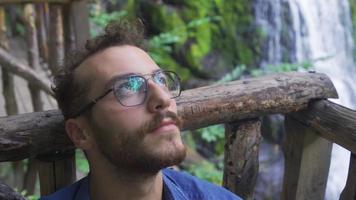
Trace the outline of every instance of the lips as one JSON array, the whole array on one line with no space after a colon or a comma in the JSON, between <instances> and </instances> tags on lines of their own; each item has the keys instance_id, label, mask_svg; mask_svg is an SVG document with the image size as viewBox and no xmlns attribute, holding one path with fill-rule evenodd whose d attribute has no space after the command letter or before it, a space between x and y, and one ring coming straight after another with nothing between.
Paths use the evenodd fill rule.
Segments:
<instances>
[{"instance_id":1,"label":"lips","mask_svg":"<svg viewBox=\"0 0 356 200\"><path fill-rule=\"evenodd\" d=\"M172 120L164 120L162 121L158 124L158 125L153 128L151 132L153 133L162 132L168 131L173 129L177 129L176 122Z\"/></svg>"}]
</instances>

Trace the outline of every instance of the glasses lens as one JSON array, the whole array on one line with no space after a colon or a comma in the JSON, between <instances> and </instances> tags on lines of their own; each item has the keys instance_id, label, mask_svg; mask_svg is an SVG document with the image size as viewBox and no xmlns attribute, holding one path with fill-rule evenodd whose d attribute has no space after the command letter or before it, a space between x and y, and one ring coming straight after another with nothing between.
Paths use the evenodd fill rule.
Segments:
<instances>
[{"instance_id":1,"label":"glasses lens","mask_svg":"<svg viewBox=\"0 0 356 200\"><path fill-rule=\"evenodd\" d=\"M175 72L165 71L160 71L156 73L155 73L153 77L154 82L159 85L163 87L162 88L170 94L172 99L173 98L178 97L180 94L180 79L177 74L173 73Z\"/></svg>"},{"instance_id":2,"label":"glasses lens","mask_svg":"<svg viewBox=\"0 0 356 200\"><path fill-rule=\"evenodd\" d=\"M124 106L134 106L142 104L145 100L147 91L147 82L145 78L141 76L129 76L115 82L113 90L115 96L120 103ZM152 74L152 79L155 83L163 88L167 93L171 95L171 98L179 97L180 93L180 79L176 73L168 71L160 71Z\"/></svg>"},{"instance_id":3,"label":"glasses lens","mask_svg":"<svg viewBox=\"0 0 356 200\"><path fill-rule=\"evenodd\" d=\"M146 88L147 88L146 82L144 78L139 76L130 76L116 82L114 86L114 94L119 102L123 105L126 106L133 106L141 104L145 99L145 94L147 90Z\"/></svg>"}]
</instances>

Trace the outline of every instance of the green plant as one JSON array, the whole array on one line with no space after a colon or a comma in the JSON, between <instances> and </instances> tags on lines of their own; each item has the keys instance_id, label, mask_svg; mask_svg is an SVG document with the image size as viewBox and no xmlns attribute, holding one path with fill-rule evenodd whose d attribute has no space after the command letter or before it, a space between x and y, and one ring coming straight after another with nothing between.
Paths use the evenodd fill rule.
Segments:
<instances>
[{"instance_id":1,"label":"green plant","mask_svg":"<svg viewBox=\"0 0 356 200\"><path fill-rule=\"evenodd\" d=\"M222 170L217 169L214 164L205 161L198 164L192 165L187 169L188 172L193 175L200 178L216 184L219 185L223 184L222 183L222 178L223 174Z\"/></svg>"},{"instance_id":2,"label":"green plant","mask_svg":"<svg viewBox=\"0 0 356 200\"><path fill-rule=\"evenodd\" d=\"M88 173L89 171L89 165L87 160L83 152L79 150L76 150L75 157L76 155L76 166L78 170L84 173Z\"/></svg>"}]
</instances>

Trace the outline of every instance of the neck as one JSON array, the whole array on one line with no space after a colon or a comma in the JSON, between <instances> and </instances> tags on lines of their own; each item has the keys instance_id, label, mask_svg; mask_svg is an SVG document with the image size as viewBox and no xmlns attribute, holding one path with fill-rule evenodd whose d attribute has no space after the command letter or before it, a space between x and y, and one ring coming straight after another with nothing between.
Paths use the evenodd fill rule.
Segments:
<instances>
[{"instance_id":1,"label":"neck","mask_svg":"<svg viewBox=\"0 0 356 200\"><path fill-rule=\"evenodd\" d=\"M101 167L97 167L91 166L90 179L89 185L90 195L90 199L95 200L162 200L163 184L162 172L160 170L156 173L145 174L143 173L137 173L130 171L118 169L119 168L112 166Z\"/></svg>"}]
</instances>

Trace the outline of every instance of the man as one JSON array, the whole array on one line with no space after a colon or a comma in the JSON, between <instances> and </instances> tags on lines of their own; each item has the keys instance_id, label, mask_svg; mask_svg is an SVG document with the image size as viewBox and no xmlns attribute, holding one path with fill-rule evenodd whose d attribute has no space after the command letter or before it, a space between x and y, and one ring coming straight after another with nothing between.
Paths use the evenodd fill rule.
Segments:
<instances>
[{"instance_id":1,"label":"man","mask_svg":"<svg viewBox=\"0 0 356 200\"><path fill-rule=\"evenodd\" d=\"M68 135L76 147L83 149L87 157L90 167L90 174L85 178L53 194L41 199L60 200L166 200L241 199L229 191L191 176L185 173L178 172L165 168L179 163L185 158L186 150L180 136L181 119L177 115L177 108L174 98L180 96L180 86L179 77L173 72L161 70L145 51L141 47L143 40L143 32L139 23L134 26L127 23L113 23L106 28L104 34L88 41L86 45L86 49L75 53L59 74L55 78L55 85L54 89L59 106L65 118L65 128Z\"/></svg>"}]
</instances>

